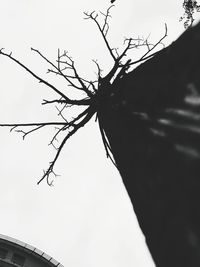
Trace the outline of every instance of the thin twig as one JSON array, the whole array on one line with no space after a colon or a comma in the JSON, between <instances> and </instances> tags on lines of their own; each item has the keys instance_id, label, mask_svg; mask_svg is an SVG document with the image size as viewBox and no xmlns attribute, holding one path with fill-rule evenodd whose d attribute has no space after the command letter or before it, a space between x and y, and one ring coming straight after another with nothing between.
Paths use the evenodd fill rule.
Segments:
<instances>
[{"instance_id":1,"label":"thin twig","mask_svg":"<svg viewBox=\"0 0 200 267\"><path fill-rule=\"evenodd\" d=\"M67 80L68 83L72 86L77 89L82 90L82 88L77 86L72 82L68 76L63 74L59 68L44 56L39 50L32 48L30 49L38 54L47 62L54 68L55 68L62 77ZM67 64L66 61L65 64ZM68 59L70 58L69 56Z\"/></svg>"},{"instance_id":2,"label":"thin twig","mask_svg":"<svg viewBox=\"0 0 200 267\"><path fill-rule=\"evenodd\" d=\"M106 37L108 30L108 28L105 34L105 31L104 33L106 25L108 25L107 23L108 17L110 17L109 13L111 8L115 5L111 5L107 10L106 16L104 13L105 18L104 23L102 27L101 26L97 19L98 15L97 13L96 15L94 11L90 13L84 12L85 16L86 16L85 19L92 19L94 21L98 28L102 36L108 50L110 54L114 61L118 60L117 59L114 54L113 51L113 50L110 46Z\"/></svg>"},{"instance_id":3,"label":"thin twig","mask_svg":"<svg viewBox=\"0 0 200 267\"><path fill-rule=\"evenodd\" d=\"M52 126L59 125L63 125L67 123L63 122L37 122L35 123L20 123L4 124L0 124L0 127L16 127L14 128L19 127L27 127L31 126L29 127L34 126L47 126L54 125Z\"/></svg>"},{"instance_id":4,"label":"thin twig","mask_svg":"<svg viewBox=\"0 0 200 267\"><path fill-rule=\"evenodd\" d=\"M69 102L65 100L49 100L43 99L42 105L50 104L55 103L66 104L81 106L89 106L91 104L91 100L88 98L84 98L84 99L71 101L71 103L67 103Z\"/></svg>"},{"instance_id":5,"label":"thin twig","mask_svg":"<svg viewBox=\"0 0 200 267\"><path fill-rule=\"evenodd\" d=\"M13 61L15 62L23 68L28 72L41 83L43 83L52 89L67 101L70 102L71 100L64 94L51 84L46 81L37 75L33 72L27 67L19 61L13 57L12 58L12 53L9 54L2 52L2 48L0 51L0 54L9 58Z\"/></svg>"},{"instance_id":6,"label":"thin twig","mask_svg":"<svg viewBox=\"0 0 200 267\"><path fill-rule=\"evenodd\" d=\"M148 51L139 59L142 60L153 50L160 44L162 44L162 42L167 36L167 25L165 22L165 33L163 37L154 45L153 46L152 48L148 49ZM132 65L132 64L133 63L129 64Z\"/></svg>"},{"instance_id":7,"label":"thin twig","mask_svg":"<svg viewBox=\"0 0 200 267\"><path fill-rule=\"evenodd\" d=\"M31 130L26 132L22 130L14 130L19 133L23 133L23 138L22 136L23 140L24 140L27 135L45 126L46 125L41 125Z\"/></svg>"}]
</instances>

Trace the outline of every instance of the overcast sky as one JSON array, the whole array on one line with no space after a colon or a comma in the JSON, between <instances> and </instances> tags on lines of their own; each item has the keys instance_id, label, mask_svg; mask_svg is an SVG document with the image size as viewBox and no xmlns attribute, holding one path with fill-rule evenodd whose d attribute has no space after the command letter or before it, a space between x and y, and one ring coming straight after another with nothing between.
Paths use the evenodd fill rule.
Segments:
<instances>
[{"instance_id":1,"label":"overcast sky","mask_svg":"<svg viewBox=\"0 0 200 267\"><path fill-rule=\"evenodd\" d=\"M0 212L1 216L0 225L1 233L21 240L39 248L52 256L65 266L76 267L122 267L126 266L149 267L154 266L137 223L132 207L118 172L112 164L106 157L97 125L93 120L68 141L56 165L56 172L62 175L54 181L54 186L50 187L44 182L38 186L37 182L42 174L42 170L46 169L55 152L48 144L53 130L47 129L36 132L28 136L24 142L19 133L9 133L9 129L0 129L0 180L1 184L0 203ZM105 11L109 4L109 0L79 0L75 1L63 0L0 0L0 47L4 47L38 74L56 84L64 86L65 92L72 89L67 89L66 85L51 76L46 76L46 71L49 66L40 59L37 55L30 51L30 47L37 48L50 59L55 60L58 48L67 50L77 63L77 67L86 78L94 77L95 69L91 59L97 59L106 73L112 65L112 61L98 31L92 21L84 20L83 11ZM155 1L145 0L116 0L112 13L108 38L112 46L120 47L125 37L147 36L151 33L150 40L157 41L164 33L164 22L168 24L168 37L165 42L166 45L176 39L184 29L178 18L184 13L181 7L182 0ZM5 58L0 57L0 123L17 122L27 122L53 120L56 114L55 106L49 107L41 106L42 99L51 97L51 92L45 86L41 85L19 67ZM137 60L137 52L133 55Z\"/></svg>"}]
</instances>

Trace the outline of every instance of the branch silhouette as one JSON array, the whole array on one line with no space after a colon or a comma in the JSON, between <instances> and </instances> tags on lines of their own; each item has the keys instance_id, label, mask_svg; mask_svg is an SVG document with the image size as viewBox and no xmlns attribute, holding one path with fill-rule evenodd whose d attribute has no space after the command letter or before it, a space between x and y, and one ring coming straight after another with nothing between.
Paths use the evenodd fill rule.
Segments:
<instances>
[{"instance_id":1,"label":"branch silhouette","mask_svg":"<svg viewBox=\"0 0 200 267\"><path fill-rule=\"evenodd\" d=\"M48 73L56 75L65 80L70 87L85 94L85 97L80 99L71 99L59 89L41 77L13 56L12 53L6 53L4 49L0 49L0 56L6 57L21 67L39 82L44 84L52 90L58 95L58 99L46 100L48 99L43 99L42 105L56 104L62 107L60 108L55 106L62 121L55 122L12 123L14 124L1 123L0 127L11 127L11 130L22 134L23 140L28 135L33 133L46 127L54 127L56 131L49 143L51 145L55 148L56 154L53 160L49 163L49 167L45 170L38 184L46 178L48 185L52 185L52 181L49 179L52 173L55 177L54 166L67 140L89 121L96 112L98 119L98 110L110 90L106 90L111 86L111 79L115 85L128 71L130 66L143 61L154 55L155 54L149 55L158 45L162 44L163 39L167 36L167 26L165 34L155 45L149 42L147 38L125 38L121 54L117 48L112 48L107 38L110 29L109 24L109 20L111 17L111 10L115 5L111 5L105 12L84 12L85 18L93 21L101 35L108 51L110 55L113 59L114 63L109 72L103 77L102 74L102 70L97 60L93 60L97 68L97 81L91 81L80 76L78 72L74 61L67 51L62 52L58 48L57 57L55 63L49 60L42 52L35 48L31 48L31 51L35 53L50 66L47 72ZM140 47L147 47L147 52L138 60L133 62L131 59L126 59L128 51ZM67 108L73 107L74 106L86 107L85 110L69 121L66 120L64 113ZM109 157L115 165L116 165L112 156L112 151L101 124L99 124L99 127L107 157ZM66 132L66 135L63 139L58 147L55 144L62 132ZM100 23L98 19L101 15L103 19L103 23Z\"/></svg>"}]
</instances>

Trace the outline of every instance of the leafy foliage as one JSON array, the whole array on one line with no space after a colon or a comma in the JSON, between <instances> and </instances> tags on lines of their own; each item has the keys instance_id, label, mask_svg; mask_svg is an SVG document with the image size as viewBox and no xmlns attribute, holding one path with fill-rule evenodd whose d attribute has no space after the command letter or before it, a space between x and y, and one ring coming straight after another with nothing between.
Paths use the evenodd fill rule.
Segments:
<instances>
[{"instance_id":1,"label":"leafy foliage","mask_svg":"<svg viewBox=\"0 0 200 267\"><path fill-rule=\"evenodd\" d=\"M180 18L181 21L185 19L184 26L186 28L190 27L192 26L194 21L194 17L193 16L195 12L200 12L200 5L197 4L197 1L193 0L184 0L183 7L185 11L184 15Z\"/></svg>"}]
</instances>

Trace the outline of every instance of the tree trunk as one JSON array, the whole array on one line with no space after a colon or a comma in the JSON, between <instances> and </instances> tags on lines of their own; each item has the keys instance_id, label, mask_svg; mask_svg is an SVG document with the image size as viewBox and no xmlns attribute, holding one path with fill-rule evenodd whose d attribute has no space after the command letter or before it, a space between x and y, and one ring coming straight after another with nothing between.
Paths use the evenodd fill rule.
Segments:
<instances>
[{"instance_id":1,"label":"tree trunk","mask_svg":"<svg viewBox=\"0 0 200 267\"><path fill-rule=\"evenodd\" d=\"M178 40L151 59L142 64L133 71L127 74L114 86L110 86L109 92L102 103L98 113L100 125L104 130L109 141L113 155L131 200L141 228L146 238L146 242L157 267L200 267L200 261L200 23L198 25L186 31Z\"/></svg>"}]
</instances>

